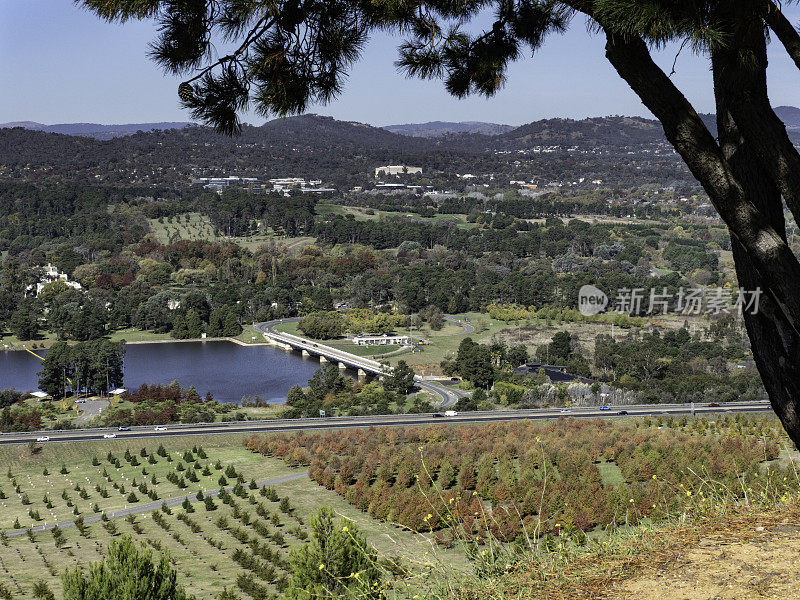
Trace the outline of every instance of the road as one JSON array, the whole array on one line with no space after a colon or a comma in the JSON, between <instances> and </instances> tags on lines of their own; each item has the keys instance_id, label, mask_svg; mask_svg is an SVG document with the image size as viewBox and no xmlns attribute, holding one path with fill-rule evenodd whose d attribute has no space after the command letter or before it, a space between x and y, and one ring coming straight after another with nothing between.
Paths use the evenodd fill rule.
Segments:
<instances>
[{"instance_id":1,"label":"road","mask_svg":"<svg viewBox=\"0 0 800 600\"><path fill-rule=\"evenodd\" d=\"M460 320L452 316L444 316L445 320L451 323L459 326L463 328L463 335L469 335L475 332L475 328L465 320Z\"/></svg>"},{"instance_id":2,"label":"road","mask_svg":"<svg viewBox=\"0 0 800 600\"><path fill-rule=\"evenodd\" d=\"M328 360L341 363L348 367L379 375L388 373L391 369L380 362L370 358L358 356L336 348L298 336L278 331L274 328L282 324L300 321L299 317L290 318L258 323L254 327L257 331L280 343L299 349L305 350L311 354L322 355ZM468 397L469 393L445 386L435 381L428 381L417 375L415 379L418 388L440 398L438 408L445 409L453 407L460 398ZM470 326L454 320L452 322L459 324L467 330Z\"/></svg>"},{"instance_id":3,"label":"road","mask_svg":"<svg viewBox=\"0 0 800 600\"><path fill-rule=\"evenodd\" d=\"M0 445L27 444L42 435L48 436L50 441L42 443L97 441L105 439L103 435L113 433L116 440L120 440L182 436L215 435L241 433L288 432L306 430L323 430L393 426L417 426L447 424L475 424L506 421L555 419L561 417L584 418L618 418L622 416L656 416L709 415L742 412L768 412L772 410L767 401L726 403L720 406L676 404L617 406L604 411L595 407L556 409L503 410L458 413L455 417L446 417L439 413L288 419L200 424L188 424L170 425L164 430L156 431L151 427L133 427L128 431L118 431L114 429L92 429L0 434Z\"/></svg>"},{"instance_id":4,"label":"road","mask_svg":"<svg viewBox=\"0 0 800 600\"><path fill-rule=\"evenodd\" d=\"M106 515L109 519L150 512L158 510L165 504L169 507L180 506L186 498L191 502L197 501L197 494L193 493L152 502L132 505L119 510L107 512ZM307 477L307 472L291 474L256 482L257 486L272 486ZM74 521L64 521L41 525L30 528L33 533L37 533L51 530L58 526L61 530L76 526ZM101 521L102 514L95 514L84 517L84 524L89 524ZM27 533L27 529L19 529L6 531L7 537L17 537ZM204 490L204 496L217 497L220 489ZM233 490L233 485L225 488L229 492Z\"/></svg>"},{"instance_id":5,"label":"road","mask_svg":"<svg viewBox=\"0 0 800 600\"><path fill-rule=\"evenodd\" d=\"M76 419L76 423L79 425L85 424L101 414L102 412L109 404L109 400L87 400L77 405L81 415Z\"/></svg>"}]
</instances>

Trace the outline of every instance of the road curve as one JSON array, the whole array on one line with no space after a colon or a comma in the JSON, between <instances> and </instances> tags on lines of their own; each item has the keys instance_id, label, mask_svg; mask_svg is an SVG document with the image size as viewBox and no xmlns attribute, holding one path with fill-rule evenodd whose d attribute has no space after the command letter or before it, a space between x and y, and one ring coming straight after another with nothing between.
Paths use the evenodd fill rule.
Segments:
<instances>
[{"instance_id":1,"label":"road curve","mask_svg":"<svg viewBox=\"0 0 800 600\"><path fill-rule=\"evenodd\" d=\"M461 319L457 319L455 316L447 315L443 317L447 321L458 326L462 327L463 331L463 335L469 335L475 332L475 327L465 320Z\"/></svg>"},{"instance_id":2,"label":"road curve","mask_svg":"<svg viewBox=\"0 0 800 600\"><path fill-rule=\"evenodd\" d=\"M615 406L605 410L595 407L588 407L565 409L537 409L464 412L450 417L435 413L290 419L278 419L274 420L172 425L158 432L151 427L133 427L128 431L118 431L112 428L0 434L0 445L16 445L36 442L37 437L47 435L50 440L42 443L104 441L104 435L113 433L116 440L121 440L185 436L259 433L395 426L417 426L447 424L476 424L507 421L556 419L561 417L584 418L617 418L623 416L672 416L721 414L739 412L767 412L773 410L767 401L726 403L719 407L682 404Z\"/></svg>"}]
</instances>

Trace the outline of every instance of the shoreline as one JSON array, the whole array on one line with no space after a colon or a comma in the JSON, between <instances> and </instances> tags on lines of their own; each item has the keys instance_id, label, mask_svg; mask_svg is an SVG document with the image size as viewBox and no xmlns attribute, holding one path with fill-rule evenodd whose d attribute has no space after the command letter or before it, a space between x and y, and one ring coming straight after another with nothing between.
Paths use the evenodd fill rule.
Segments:
<instances>
[{"instance_id":1,"label":"shoreline","mask_svg":"<svg viewBox=\"0 0 800 600\"><path fill-rule=\"evenodd\" d=\"M260 342L245 342L237 338L231 337L216 337L212 338L163 339L125 341L124 345L170 344L181 343L206 342L230 342L245 347L268 346L274 345L266 341ZM22 347L15 346L7 347L0 347L0 352L23 352L45 350L49 349L49 346L42 346L32 347L32 344L39 344L39 341L34 340L27 343ZM66 340L71 343L79 343L72 340Z\"/></svg>"}]
</instances>

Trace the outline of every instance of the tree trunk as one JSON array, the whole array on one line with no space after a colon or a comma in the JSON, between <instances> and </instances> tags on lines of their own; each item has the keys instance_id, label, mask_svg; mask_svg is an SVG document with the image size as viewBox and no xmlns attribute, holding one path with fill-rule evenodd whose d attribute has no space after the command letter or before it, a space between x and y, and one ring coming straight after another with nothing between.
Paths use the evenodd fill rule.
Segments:
<instances>
[{"instance_id":1,"label":"tree trunk","mask_svg":"<svg viewBox=\"0 0 800 600\"><path fill-rule=\"evenodd\" d=\"M743 81L741 65L737 66L735 56L717 53L715 59L715 81L722 96L718 110L724 150L719 147L691 105L661 69L654 63L644 42L636 37L623 36L607 30L606 55L612 65L662 124L667 138L709 195L710 199L730 230L740 287L747 290L760 288L763 292L759 314L744 316L755 360L774 409L792 440L800 446L800 356L798 352L800 337L800 264L787 244L779 192L751 145L746 146L728 110L735 87L747 84L755 91L763 84L757 76ZM758 57L758 47L750 49Z\"/></svg>"},{"instance_id":2,"label":"tree trunk","mask_svg":"<svg viewBox=\"0 0 800 600\"><path fill-rule=\"evenodd\" d=\"M750 200L785 242L786 236L781 191L787 192L776 170L775 157L763 156L776 132L767 125L759 133L752 119L753 107L760 107L774 116L768 100L766 74L767 62L766 41L760 20L752 19L752 26L732 29L730 44L712 51L712 58L719 144L729 165ZM766 295L758 313L744 311L744 318L754 358L773 408L795 444L800 446L800 352L800 337L772 296ZM767 289L768 283L759 272L747 251L735 236L730 236L738 280L742 289ZM744 15L734 14L744 9L743 5L737 5L726 17L732 22L748 22ZM773 146L775 153L779 152L779 143ZM756 135L764 136L754 141ZM786 130L781 126L783 137Z\"/></svg>"}]
</instances>

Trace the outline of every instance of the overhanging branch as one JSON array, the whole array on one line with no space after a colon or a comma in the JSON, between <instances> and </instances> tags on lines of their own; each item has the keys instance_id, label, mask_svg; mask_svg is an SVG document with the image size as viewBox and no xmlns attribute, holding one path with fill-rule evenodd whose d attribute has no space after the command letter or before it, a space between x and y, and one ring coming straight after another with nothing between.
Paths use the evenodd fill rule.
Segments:
<instances>
[{"instance_id":1,"label":"overhanging branch","mask_svg":"<svg viewBox=\"0 0 800 600\"><path fill-rule=\"evenodd\" d=\"M693 174L703 186L721 217L749 254L767 289L781 307L789 323L800 335L800 326L794 317L800 314L800 296L796 292L796 282L800 280L800 264L783 239L749 199L725 159L720 148L690 103L652 59L645 43L640 38L617 35L607 31L606 56L612 65L662 124L667 138L682 157Z\"/></svg>"}]
</instances>

